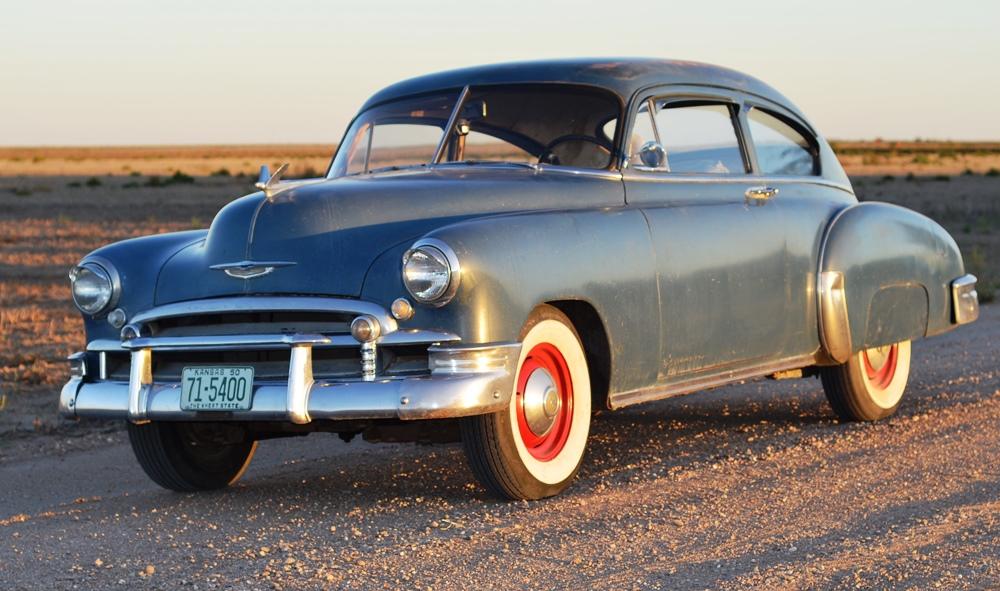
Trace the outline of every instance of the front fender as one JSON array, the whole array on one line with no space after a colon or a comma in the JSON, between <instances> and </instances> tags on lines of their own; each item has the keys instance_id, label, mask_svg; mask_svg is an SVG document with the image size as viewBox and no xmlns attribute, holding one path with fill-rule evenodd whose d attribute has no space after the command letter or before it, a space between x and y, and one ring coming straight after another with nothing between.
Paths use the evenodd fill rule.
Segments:
<instances>
[{"instance_id":1,"label":"front fender","mask_svg":"<svg viewBox=\"0 0 1000 591\"><path fill-rule=\"evenodd\" d=\"M913 211L887 203L867 202L851 206L838 213L828 227L821 255L819 278L821 336L827 353L839 363L863 349L941 333L952 328L950 287L952 281L964 274L964 266L958 246L945 229L930 219Z\"/></svg>"},{"instance_id":2,"label":"front fender","mask_svg":"<svg viewBox=\"0 0 1000 591\"><path fill-rule=\"evenodd\" d=\"M565 300L578 300L590 303L604 323L610 345L612 390L635 388L655 381L659 358L659 313L655 272L648 229L640 210L605 208L581 210L540 212L495 216L460 222L436 230L426 235L446 242L456 253L461 265L461 283L453 301L440 308L418 305L413 319L401 324L456 333L467 343L518 341L522 327L533 308L542 303ZM407 245L389 251L368 271L363 298L386 302L396 294L405 295L400 277L400 255Z\"/></svg>"},{"instance_id":3,"label":"front fender","mask_svg":"<svg viewBox=\"0 0 1000 591\"><path fill-rule=\"evenodd\" d=\"M111 244L98 249L84 257L83 261L96 256L108 261L114 266L120 278L122 293L117 306L125 311L128 318L141 311L153 307L158 272L168 259L188 245L204 240L207 230L197 230L161 234L130 239ZM96 338L117 339L120 332L105 321L104 314L93 317L84 314L84 321L88 342Z\"/></svg>"}]
</instances>

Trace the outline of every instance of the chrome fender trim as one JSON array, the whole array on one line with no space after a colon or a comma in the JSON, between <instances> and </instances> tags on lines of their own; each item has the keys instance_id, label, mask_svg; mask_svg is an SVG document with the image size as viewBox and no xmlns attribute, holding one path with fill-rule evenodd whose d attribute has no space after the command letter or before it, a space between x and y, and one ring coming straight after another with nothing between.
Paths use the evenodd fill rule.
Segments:
<instances>
[{"instance_id":1,"label":"chrome fender trim","mask_svg":"<svg viewBox=\"0 0 1000 591\"><path fill-rule=\"evenodd\" d=\"M820 336L824 349L831 358L839 363L845 363L850 357L852 350L850 327L844 285L844 274L837 271L824 271L819 274L819 314Z\"/></svg>"}]
</instances>

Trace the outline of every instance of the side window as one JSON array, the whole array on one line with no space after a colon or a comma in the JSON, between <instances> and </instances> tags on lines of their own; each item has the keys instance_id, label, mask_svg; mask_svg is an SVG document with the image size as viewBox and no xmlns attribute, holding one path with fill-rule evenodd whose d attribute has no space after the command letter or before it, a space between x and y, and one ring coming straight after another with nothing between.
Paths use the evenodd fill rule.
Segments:
<instances>
[{"instance_id":1,"label":"side window","mask_svg":"<svg viewBox=\"0 0 1000 591\"><path fill-rule=\"evenodd\" d=\"M398 166L404 166L428 162L432 159L442 132L441 128L433 125L406 123L390 123L386 124L377 124L370 130L367 172Z\"/></svg>"},{"instance_id":2,"label":"side window","mask_svg":"<svg viewBox=\"0 0 1000 591\"><path fill-rule=\"evenodd\" d=\"M490 161L509 162L536 163L538 159L524 150L504 140L476 131L471 131L463 138L464 145L461 159L472 161Z\"/></svg>"},{"instance_id":3,"label":"side window","mask_svg":"<svg viewBox=\"0 0 1000 591\"><path fill-rule=\"evenodd\" d=\"M814 144L792 126L775 116L758 108L752 108L748 114L749 128L755 148L761 174L806 176L818 174L818 165Z\"/></svg>"},{"instance_id":4,"label":"side window","mask_svg":"<svg viewBox=\"0 0 1000 591\"><path fill-rule=\"evenodd\" d=\"M662 164L659 166L655 166L656 162L647 162L648 158L642 152L642 148L650 142L659 142L653 123L653 120L649 112L649 101L645 101L640 107L637 113L628 147L628 153L629 161L635 165L642 166L649 168L663 168Z\"/></svg>"},{"instance_id":5,"label":"side window","mask_svg":"<svg viewBox=\"0 0 1000 591\"><path fill-rule=\"evenodd\" d=\"M735 174L742 174L747 172L737 134L731 107L727 104L698 102L664 103L658 101L655 119L660 141L666 153L666 166L670 172L679 173Z\"/></svg>"}]
</instances>

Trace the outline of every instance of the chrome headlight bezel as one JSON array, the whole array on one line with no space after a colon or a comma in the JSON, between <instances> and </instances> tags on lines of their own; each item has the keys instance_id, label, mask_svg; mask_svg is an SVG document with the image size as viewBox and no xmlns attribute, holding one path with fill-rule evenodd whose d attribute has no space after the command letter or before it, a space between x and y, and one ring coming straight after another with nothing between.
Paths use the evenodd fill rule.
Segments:
<instances>
[{"instance_id":1,"label":"chrome headlight bezel","mask_svg":"<svg viewBox=\"0 0 1000 591\"><path fill-rule=\"evenodd\" d=\"M425 238L416 242L404 254L402 260L402 280L408 292L417 302L437 307L443 306L450 302L457 292L461 278L461 267L457 256L450 246L438 239L432 238ZM407 267L416 252L420 252L443 264L442 268L446 273L446 280L441 286L432 291L416 289L408 279Z\"/></svg>"},{"instance_id":2,"label":"chrome headlight bezel","mask_svg":"<svg viewBox=\"0 0 1000 591\"><path fill-rule=\"evenodd\" d=\"M121 285L119 276L114 266L106 259L95 257L89 257L76 266L70 271L71 291L74 303L81 312L89 316L97 317L110 311L118 302L121 292ZM87 306L82 305L77 293L77 281L83 271L90 273L102 280L106 286L100 299L95 305Z\"/></svg>"}]
</instances>

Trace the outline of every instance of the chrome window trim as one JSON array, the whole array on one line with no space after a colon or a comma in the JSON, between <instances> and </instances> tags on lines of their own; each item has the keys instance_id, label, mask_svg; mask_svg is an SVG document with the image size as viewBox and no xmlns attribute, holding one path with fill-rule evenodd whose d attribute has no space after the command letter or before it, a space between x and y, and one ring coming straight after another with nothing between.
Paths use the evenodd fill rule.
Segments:
<instances>
[{"instance_id":1,"label":"chrome window trim","mask_svg":"<svg viewBox=\"0 0 1000 591\"><path fill-rule=\"evenodd\" d=\"M456 122L461 109L470 92L470 85L465 85L457 98L455 105L449 117L446 127L444 128L442 137L436 149L433 157L428 164L432 166L439 163L450 138L451 132L454 128Z\"/></svg>"}]
</instances>

